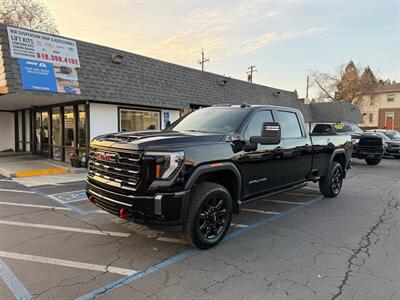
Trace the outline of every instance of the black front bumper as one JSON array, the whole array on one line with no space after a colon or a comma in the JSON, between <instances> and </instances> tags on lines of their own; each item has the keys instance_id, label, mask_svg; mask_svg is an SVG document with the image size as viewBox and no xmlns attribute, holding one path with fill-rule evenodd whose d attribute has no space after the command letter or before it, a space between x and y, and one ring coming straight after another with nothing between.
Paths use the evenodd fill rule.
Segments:
<instances>
[{"instance_id":1,"label":"black front bumper","mask_svg":"<svg viewBox=\"0 0 400 300\"><path fill-rule=\"evenodd\" d=\"M120 194L97 185L91 182L87 181L86 193L91 202L102 209L114 215L120 216L121 209L128 213L124 218L133 222L144 224L163 230L170 231L183 231L183 214L189 195L189 191L183 191L175 193L157 193L153 196L141 196Z\"/></svg>"},{"instance_id":2,"label":"black front bumper","mask_svg":"<svg viewBox=\"0 0 400 300\"><path fill-rule=\"evenodd\" d=\"M387 156L400 157L400 149L398 148L385 148L385 150L384 155Z\"/></svg>"},{"instance_id":3,"label":"black front bumper","mask_svg":"<svg viewBox=\"0 0 400 300\"><path fill-rule=\"evenodd\" d=\"M367 147L357 146L353 146L353 148L352 157L362 159L382 159L383 153L383 147Z\"/></svg>"}]
</instances>

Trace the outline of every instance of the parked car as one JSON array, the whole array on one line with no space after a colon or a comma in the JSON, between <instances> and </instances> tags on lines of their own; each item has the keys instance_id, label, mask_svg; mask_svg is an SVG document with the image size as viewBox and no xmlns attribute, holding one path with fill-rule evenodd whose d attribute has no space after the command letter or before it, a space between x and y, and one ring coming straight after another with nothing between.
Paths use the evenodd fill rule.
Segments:
<instances>
[{"instance_id":1,"label":"parked car","mask_svg":"<svg viewBox=\"0 0 400 300\"><path fill-rule=\"evenodd\" d=\"M375 129L373 130L369 130L366 132L380 132L386 135L389 139L397 141L400 141L400 132L394 130L380 129Z\"/></svg>"},{"instance_id":2,"label":"parked car","mask_svg":"<svg viewBox=\"0 0 400 300\"><path fill-rule=\"evenodd\" d=\"M334 123L319 123L315 125L312 134L326 134L330 135L332 134L337 135L350 134L352 139L353 147L352 157L365 160L367 164L371 165L375 165L379 164L382 158L384 150L382 138L370 133L366 133L357 126L352 124Z\"/></svg>"},{"instance_id":3,"label":"parked car","mask_svg":"<svg viewBox=\"0 0 400 300\"><path fill-rule=\"evenodd\" d=\"M382 138L383 142L384 150L384 156L388 156L398 158L400 158L400 140L395 140L388 137L388 135L381 131L375 131L371 132L371 133L376 135Z\"/></svg>"},{"instance_id":4,"label":"parked car","mask_svg":"<svg viewBox=\"0 0 400 300\"><path fill-rule=\"evenodd\" d=\"M307 132L302 114L299 110L284 107L243 105L239 106L214 106L197 110L170 125L167 130L116 133L99 136L91 142L87 193L90 201L104 210L131 221L168 230L181 231L185 241L202 249L207 249L219 243L228 231L233 213L239 213L243 203L261 199L270 194L302 187L309 181L318 182L321 193L327 197L335 197L339 194L350 163L352 145L350 135L316 135L311 137Z\"/></svg>"}]
</instances>

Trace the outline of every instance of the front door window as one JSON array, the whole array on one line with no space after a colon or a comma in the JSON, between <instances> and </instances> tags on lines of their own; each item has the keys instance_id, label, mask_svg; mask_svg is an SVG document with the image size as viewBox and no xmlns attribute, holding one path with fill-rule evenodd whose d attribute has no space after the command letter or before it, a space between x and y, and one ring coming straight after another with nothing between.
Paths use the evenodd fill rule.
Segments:
<instances>
[{"instance_id":1,"label":"front door window","mask_svg":"<svg viewBox=\"0 0 400 300\"><path fill-rule=\"evenodd\" d=\"M65 153L65 161L69 162L71 157L76 155L75 151L76 147L75 136L75 118L74 107L72 106L66 106L64 109L64 123L65 141L65 145L64 149Z\"/></svg>"}]
</instances>

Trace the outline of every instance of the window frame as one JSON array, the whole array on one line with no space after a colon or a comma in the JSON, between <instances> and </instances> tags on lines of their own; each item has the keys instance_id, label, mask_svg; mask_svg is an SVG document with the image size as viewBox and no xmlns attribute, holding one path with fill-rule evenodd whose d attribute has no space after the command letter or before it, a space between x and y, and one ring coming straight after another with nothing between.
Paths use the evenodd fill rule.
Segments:
<instances>
[{"instance_id":1,"label":"window frame","mask_svg":"<svg viewBox=\"0 0 400 300\"><path fill-rule=\"evenodd\" d=\"M387 95L387 102L395 102L395 95L394 94L391 94Z\"/></svg>"},{"instance_id":2,"label":"window frame","mask_svg":"<svg viewBox=\"0 0 400 300\"><path fill-rule=\"evenodd\" d=\"M156 112L158 115L158 121L159 129L155 129L157 130L161 130L162 126L161 121L161 110L154 109L150 109L131 107L118 107L118 132L122 132L122 128L121 124L122 120L121 114L122 116L122 111L147 112Z\"/></svg>"},{"instance_id":3,"label":"window frame","mask_svg":"<svg viewBox=\"0 0 400 300\"><path fill-rule=\"evenodd\" d=\"M243 126L242 133L242 137L246 142L245 134L251 122L257 113L262 112L270 112L272 118L272 122L275 122L275 117L272 109L259 109L261 110L256 110L247 117L247 121L245 125Z\"/></svg>"},{"instance_id":4,"label":"window frame","mask_svg":"<svg viewBox=\"0 0 400 300\"><path fill-rule=\"evenodd\" d=\"M277 109L273 112L275 112L276 117L273 118L277 120L275 121L280 123L278 117L278 112L281 112L290 113L294 114L296 118L300 129L301 137L290 137L292 138L283 137L282 132L282 125L281 128L281 140L291 140L302 139L307 138L307 134L305 130L305 128L303 128L303 124L300 120L297 112L295 111L281 109Z\"/></svg>"}]
</instances>

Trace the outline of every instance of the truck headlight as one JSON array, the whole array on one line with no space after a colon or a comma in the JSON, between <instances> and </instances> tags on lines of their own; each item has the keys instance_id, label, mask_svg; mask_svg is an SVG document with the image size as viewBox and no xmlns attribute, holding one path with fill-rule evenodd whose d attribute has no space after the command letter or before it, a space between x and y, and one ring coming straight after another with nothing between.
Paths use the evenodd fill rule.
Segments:
<instances>
[{"instance_id":1,"label":"truck headlight","mask_svg":"<svg viewBox=\"0 0 400 300\"><path fill-rule=\"evenodd\" d=\"M185 157L183 151L171 152L160 152L146 151L145 154L147 156L155 157L156 162L155 179L167 179L181 166L184 161Z\"/></svg>"},{"instance_id":2,"label":"truck headlight","mask_svg":"<svg viewBox=\"0 0 400 300\"><path fill-rule=\"evenodd\" d=\"M359 142L359 140L358 139L354 139L352 138L351 140L352 144L358 144Z\"/></svg>"}]
</instances>

